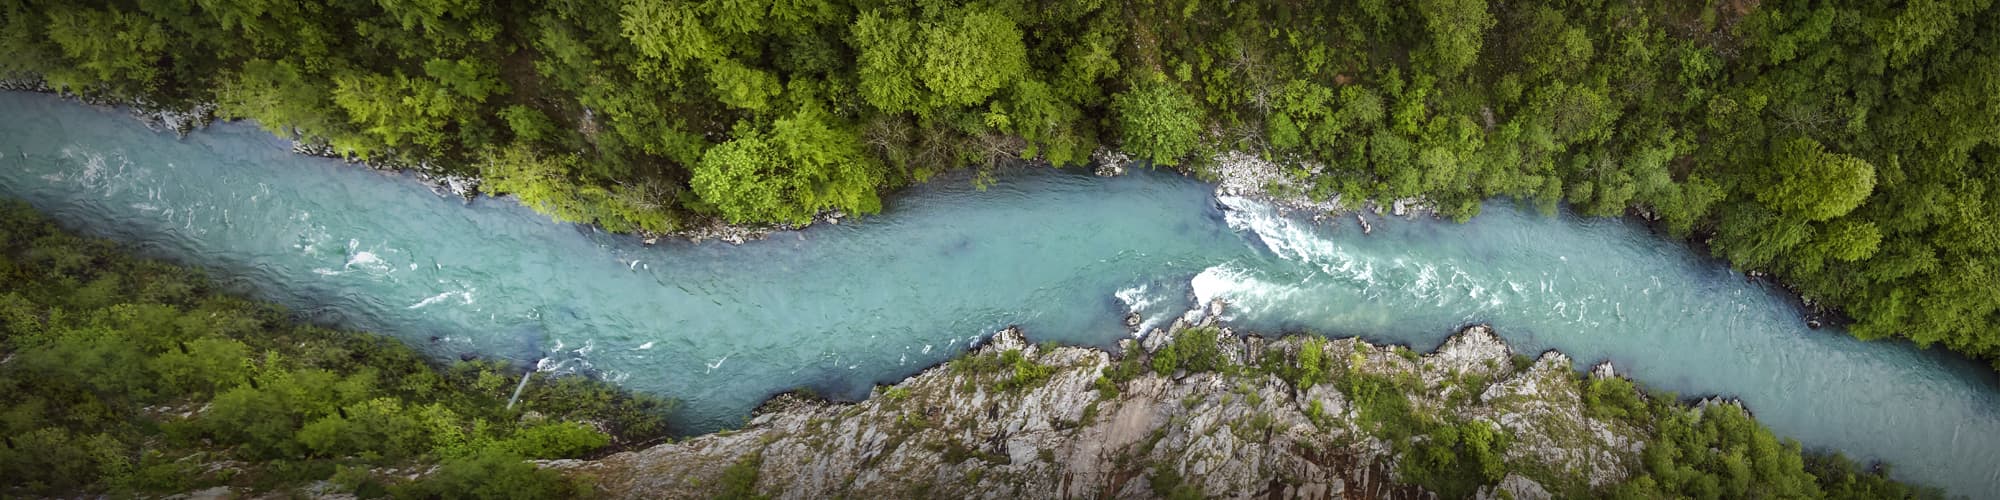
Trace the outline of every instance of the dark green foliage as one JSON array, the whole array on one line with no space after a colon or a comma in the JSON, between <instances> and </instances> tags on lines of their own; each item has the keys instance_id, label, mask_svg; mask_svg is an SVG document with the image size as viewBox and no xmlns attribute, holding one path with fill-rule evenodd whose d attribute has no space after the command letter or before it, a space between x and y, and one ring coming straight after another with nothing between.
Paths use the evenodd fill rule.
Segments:
<instances>
[{"instance_id":1,"label":"dark green foliage","mask_svg":"<svg viewBox=\"0 0 2000 500\"><path fill-rule=\"evenodd\" d=\"M1719 402L1698 402L1692 408L1672 394L1654 394L1642 401L1632 382L1614 378L1592 380L1584 391L1588 410L1595 418L1619 418L1649 432L1640 470L1610 491L1612 498L1940 498L1943 492L1889 480L1886 470L1865 471L1839 454L1804 453L1796 441L1778 438L1757 422L1738 404Z\"/></svg>"},{"instance_id":2,"label":"dark green foliage","mask_svg":"<svg viewBox=\"0 0 2000 500\"><path fill-rule=\"evenodd\" d=\"M1841 454L1836 453L1828 455L1810 455L1806 457L1806 470L1815 476L1826 498L1841 499L1913 499L1917 498L1938 499L1946 498L1942 491L1915 486L1890 480L1885 469L1864 472L1862 468Z\"/></svg>"},{"instance_id":3,"label":"dark green foliage","mask_svg":"<svg viewBox=\"0 0 2000 500\"><path fill-rule=\"evenodd\" d=\"M1445 498L1466 498L1475 493L1479 486L1496 483L1508 472L1503 455L1511 440L1510 436L1493 425L1482 421L1467 421L1436 425L1425 434L1424 439L1415 442L1405 453L1399 467L1403 481L1421 485Z\"/></svg>"},{"instance_id":4,"label":"dark green foliage","mask_svg":"<svg viewBox=\"0 0 2000 500\"><path fill-rule=\"evenodd\" d=\"M1414 413L1408 394L1421 389L1413 380L1391 378L1383 375L1357 373L1340 378L1340 390L1352 403L1361 423L1392 442L1399 442L1409 437L1423 434L1429 425L1424 418Z\"/></svg>"},{"instance_id":5,"label":"dark green foliage","mask_svg":"<svg viewBox=\"0 0 2000 500\"><path fill-rule=\"evenodd\" d=\"M1628 498L1688 497L1695 498L1802 498L1822 496L1814 476L1806 472L1798 443L1788 440L1780 441L1767 430L1754 423L1739 406L1724 404L1707 405L1691 410L1669 403L1655 408L1655 438L1644 451L1644 472L1621 485L1616 495Z\"/></svg>"},{"instance_id":6,"label":"dark green foliage","mask_svg":"<svg viewBox=\"0 0 2000 500\"><path fill-rule=\"evenodd\" d=\"M387 479L367 477L367 468L443 463L436 476L395 488L400 495L419 497L567 497L581 490L553 472L538 471L521 458L574 458L603 448L615 440L628 443L664 434L664 401L623 394L603 383L568 376L531 384L514 411L503 407L518 375L503 365L472 362L439 369L408 347L387 338L296 324L277 308L221 294L190 270L127 256L106 242L68 236L21 203L0 203L0 347L9 360L0 364L0 430L15 446L0 448L0 495L72 494L153 495L226 484L264 490L293 487L346 472L339 482L379 492ZM545 416L539 420L523 420L529 410ZM230 467L208 467L226 459Z\"/></svg>"},{"instance_id":7,"label":"dark green foliage","mask_svg":"<svg viewBox=\"0 0 2000 500\"><path fill-rule=\"evenodd\" d=\"M1148 484L1153 493L1159 497L1174 500L1199 500L1207 497L1200 489L1192 485L1187 484L1181 474L1174 468L1165 464L1156 464L1149 475Z\"/></svg>"}]
</instances>

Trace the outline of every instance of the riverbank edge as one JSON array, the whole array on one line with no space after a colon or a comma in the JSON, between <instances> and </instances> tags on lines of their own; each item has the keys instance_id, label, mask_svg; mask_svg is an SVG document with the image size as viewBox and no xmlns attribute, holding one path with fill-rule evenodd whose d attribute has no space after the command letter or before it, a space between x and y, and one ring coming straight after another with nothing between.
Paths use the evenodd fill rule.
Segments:
<instances>
[{"instance_id":1,"label":"riverbank edge","mask_svg":"<svg viewBox=\"0 0 2000 500\"><path fill-rule=\"evenodd\" d=\"M1642 472L1643 454L1653 431L1635 420L1603 417L1586 396L1598 381L1618 380L1609 391L1626 391L1643 403L1662 397L1633 384L1605 360L1579 372L1567 354L1551 349L1531 358L1517 353L1486 324L1463 327L1427 354L1406 346L1293 332L1273 338L1233 331L1209 314L1198 320L1180 320L1144 340L1122 340L1118 349L1031 343L1019 327L1007 327L973 350L877 390L861 401L835 402L801 391L780 392L760 405L745 426L589 460L543 461L543 466L595 478L602 493L614 498L703 498L731 491L797 499L860 494L999 498L1092 496L1126 498L1160 497L1192 492L1207 496L1435 498L1440 492L1412 483L1409 449L1436 437L1395 435L1373 405L1347 390L1351 380L1393 380L1410 407L1430 421L1486 426L1506 434L1505 474L1486 478L1472 494L1477 498L1555 498L1602 495ZM1750 413L1737 399L1709 395L1662 401L1694 416L1718 405ZM1210 345L1216 365L1188 366L1189 345ZM1309 357L1329 367L1319 380L1300 372Z\"/></svg>"},{"instance_id":2,"label":"riverbank edge","mask_svg":"<svg viewBox=\"0 0 2000 500\"><path fill-rule=\"evenodd\" d=\"M1363 200L1354 206L1344 205L1339 193L1321 201L1305 193L1309 190L1287 174L1285 166L1242 150L1224 150L1207 159L1204 168L1186 164L1166 168L1179 174L1213 184L1216 195L1238 196L1271 204L1283 213L1310 213L1316 222L1352 214L1367 233L1373 226L1362 214L1413 218L1436 215L1435 207L1421 196L1387 201ZM217 116L218 106L211 102L195 102L172 105L142 98L120 99L54 88L35 75L0 78L0 90L48 94L94 106L119 107L154 131L173 132L183 138L218 121L234 121ZM468 201L483 194L479 189L483 178L446 173L449 169L427 162L412 164L385 158L359 158L342 154L310 138L280 137L291 142L294 154L338 160L377 171L407 173L439 196L455 196ZM837 209L819 212L803 224L768 223L754 224L729 223L718 217L706 217L682 229L665 233L639 230L633 234L647 244L656 244L660 238L679 238L697 243L710 240L739 244L763 239L776 232L801 230L817 224L837 225L850 215ZM1103 177L1121 176L1133 168L1146 168L1125 151L1101 146L1081 168ZM1017 157L1014 161L1052 168L1062 168L1036 160ZM1309 172L1317 173L1318 165L1303 165Z\"/></svg>"},{"instance_id":3,"label":"riverbank edge","mask_svg":"<svg viewBox=\"0 0 2000 500\"><path fill-rule=\"evenodd\" d=\"M172 132L183 138L218 121L237 121L218 117L216 103L198 102L173 105L140 98L126 99L109 98L96 94L54 88L38 77L0 78L0 91L24 92L46 94L91 106L122 108L133 118L155 131ZM408 163L385 158L359 158L338 153L329 146L307 138L279 137L292 143L291 149L294 154L337 160L383 173L406 173L441 197L456 197L468 202L483 194L479 189L483 178L446 173L450 169L428 162ZM735 244L764 239L774 232L800 230L815 224L837 224L848 215L838 209L818 213L805 224L731 224L718 217L707 217L680 230L662 233L640 230L632 234L647 244L656 244L661 238L680 238L695 243L712 240Z\"/></svg>"}]
</instances>

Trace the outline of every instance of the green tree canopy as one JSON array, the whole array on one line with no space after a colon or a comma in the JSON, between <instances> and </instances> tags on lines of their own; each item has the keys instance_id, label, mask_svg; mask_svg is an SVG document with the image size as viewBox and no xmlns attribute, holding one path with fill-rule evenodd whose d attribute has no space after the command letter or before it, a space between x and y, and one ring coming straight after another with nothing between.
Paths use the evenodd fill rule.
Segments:
<instances>
[{"instance_id":1,"label":"green tree canopy","mask_svg":"<svg viewBox=\"0 0 2000 500\"><path fill-rule=\"evenodd\" d=\"M1114 97L1112 106L1116 116L1119 132L1125 150L1151 162L1162 165L1176 165L1198 145L1202 114L1193 99L1162 75L1156 75L1133 88Z\"/></svg>"},{"instance_id":2,"label":"green tree canopy","mask_svg":"<svg viewBox=\"0 0 2000 500\"><path fill-rule=\"evenodd\" d=\"M1846 214L1861 204L1873 191L1875 184L1875 168L1866 161L1847 155L1827 152L1819 142L1804 137L1783 142L1773 156L1769 183L1757 191L1756 198L1765 205L1788 215L1814 221L1826 220Z\"/></svg>"},{"instance_id":3,"label":"green tree canopy","mask_svg":"<svg viewBox=\"0 0 2000 500\"><path fill-rule=\"evenodd\" d=\"M1026 73L1028 67L1022 33L1012 19L985 8L975 7L933 15L921 24L909 18L888 17L876 10L861 13L852 28L859 53L857 58L861 94L871 104L886 111L930 114L935 110L967 106L984 102L998 90L1009 88Z\"/></svg>"},{"instance_id":4,"label":"green tree canopy","mask_svg":"<svg viewBox=\"0 0 2000 500\"><path fill-rule=\"evenodd\" d=\"M859 137L854 132L831 125L823 111L808 107L786 118L774 121L767 130L745 122L739 123L734 139L709 149L694 169L693 190L731 221L774 220L803 223L822 210L835 209L858 213L877 212L881 206L874 189L882 180L881 165L863 153Z\"/></svg>"}]
</instances>

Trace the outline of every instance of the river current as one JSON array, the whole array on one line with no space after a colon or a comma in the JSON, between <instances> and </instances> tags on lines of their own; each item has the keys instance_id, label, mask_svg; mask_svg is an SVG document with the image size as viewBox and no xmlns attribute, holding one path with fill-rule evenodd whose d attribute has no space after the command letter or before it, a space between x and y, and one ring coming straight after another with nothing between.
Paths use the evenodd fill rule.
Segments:
<instances>
[{"instance_id":1,"label":"river current","mask_svg":"<svg viewBox=\"0 0 2000 500\"><path fill-rule=\"evenodd\" d=\"M1903 342L1861 342L1836 329L1806 329L1797 303L1784 294L1628 221L1547 214L1495 201L1470 223L1391 219L1365 237L1350 216L1319 225L1252 201L1212 195L1211 186L1176 175L1143 171L1109 180L1057 169L1007 172L982 190L965 178L945 178L898 194L883 213L737 245L641 240L550 220L507 198L458 199L398 175L290 153L289 144L245 123L223 123L183 138L150 130L120 110L85 106L46 95L0 92L0 196L22 198L75 230L126 242L147 254L201 267L230 287L287 305L309 319L396 336L439 358L473 354L590 373L682 401L673 422L687 432L738 426L756 404L776 392L802 387L849 399L953 357L1001 327L1019 323L1032 339L1107 346L1129 336L1122 316L1135 309L1153 326L1213 297L1231 303L1224 318L1240 330L1271 332L1302 330L1431 348L1461 325L1488 322L1522 354L1559 348L1583 364L1606 360L1648 386L1687 394L1739 397L1779 435L1861 459L1890 461L1895 476L1976 497L2000 493L2000 384L1991 368Z\"/></svg>"}]
</instances>

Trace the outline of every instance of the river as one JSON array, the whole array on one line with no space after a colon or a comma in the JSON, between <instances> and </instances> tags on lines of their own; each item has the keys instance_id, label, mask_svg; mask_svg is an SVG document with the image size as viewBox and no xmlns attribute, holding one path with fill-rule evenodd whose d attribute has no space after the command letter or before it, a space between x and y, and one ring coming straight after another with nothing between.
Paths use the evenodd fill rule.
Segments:
<instances>
[{"instance_id":1,"label":"river","mask_svg":"<svg viewBox=\"0 0 2000 500\"><path fill-rule=\"evenodd\" d=\"M630 388L680 399L677 428L694 433L739 425L755 405L775 392L801 387L849 398L951 358L1002 326L1019 323L1032 339L1107 346L1128 335L1121 319L1132 308L1157 325L1201 300L1224 298L1232 304L1225 318L1240 329L1270 332L1302 330L1431 348L1465 323L1489 323L1521 353L1560 348L1582 363L1612 360L1621 372L1660 390L1739 397L1776 433L1860 459L1890 461L1896 477L1978 497L2000 491L2000 381L1986 366L1903 342L1861 342L1836 329L1807 330L1794 299L1628 221L1545 214L1495 201L1470 223L1390 219L1365 236L1349 217L1324 225L1281 215L1258 202L1212 195L1210 186L1177 175L1142 171L1109 180L1056 169L1007 172L982 190L963 178L946 177L897 195L881 214L740 244L665 242L656 245L542 217L511 199L443 197L407 177L290 153L289 144L245 123L224 123L183 138L149 130L120 110L87 106L45 95L0 91L0 195L22 198L72 228L126 242L149 255L204 267L226 286L287 305L311 320L390 334L441 358L471 353L594 373Z\"/></svg>"}]
</instances>

